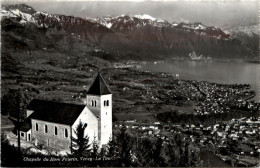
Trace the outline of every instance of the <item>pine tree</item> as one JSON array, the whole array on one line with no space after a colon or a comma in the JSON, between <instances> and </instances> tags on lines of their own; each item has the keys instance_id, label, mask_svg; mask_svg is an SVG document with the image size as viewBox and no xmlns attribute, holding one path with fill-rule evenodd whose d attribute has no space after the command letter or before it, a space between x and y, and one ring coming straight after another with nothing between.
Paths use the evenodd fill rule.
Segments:
<instances>
[{"instance_id":1,"label":"pine tree","mask_svg":"<svg viewBox=\"0 0 260 168\"><path fill-rule=\"evenodd\" d=\"M186 142L185 144L184 155L182 157L184 158L185 162L184 163L185 167L191 167L191 158L192 160L191 153L190 144Z\"/></svg>"},{"instance_id":2,"label":"pine tree","mask_svg":"<svg viewBox=\"0 0 260 168\"><path fill-rule=\"evenodd\" d=\"M99 146L97 140L96 142L96 138L95 136L92 144L92 148L91 155L93 159L93 160L97 160L98 158L98 154Z\"/></svg>"},{"instance_id":3,"label":"pine tree","mask_svg":"<svg viewBox=\"0 0 260 168\"><path fill-rule=\"evenodd\" d=\"M113 136L113 138L111 138L107 146L108 150L107 149L107 154L108 158L112 159L110 160L114 160L120 157L119 156L118 154L119 154L117 143L116 136Z\"/></svg>"},{"instance_id":4,"label":"pine tree","mask_svg":"<svg viewBox=\"0 0 260 168\"><path fill-rule=\"evenodd\" d=\"M192 167L202 166L202 162L200 158L200 149L197 147L192 146L191 162L191 164Z\"/></svg>"},{"instance_id":5,"label":"pine tree","mask_svg":"<svg viewBox=\"0 0 260 168\"><path fill-rule=\"evenodd\" d=\"M89 143L89 138L86 134L85 136L85 130L87 125L86 125L81 122L80 121L76 129L77 130L74 130L76 137L72 137L72 141L71 150L72 155L76 156L77 157L84 157L89 156L90 152L90 149L89 149L91 145Z\"/></svg>"},{"instance_id":6,"label":"pine tree","mask_svg":"<svg viewBox=\"0 0 260 168\"><path fill-rule=\"evenodd\" d=\"M126 126L123 126L119 135L118 140L119 154L120 158L119 161L119 165L117 166L127 166L127 167L131 166L132 158L132 152L133 142L133 138L125 131L127 130Z\"/></svg>"},{"instance_id":7,"label":"pine tree","mask_svg":"<svg viewBox=\"0 0 260 168\"><path fill-rule=\"evenodd\" d=\"M14 103L17 114L17 121L16 125L18 137L18 151L21 155L21 147L20 134L20 130L21 122L25 119L26 115L26 113L25 111L29 103L30 99L31 99L29 94L28 93L23 91L19 89L15 94L14 97Z\"/></svg>"},{"instance_id":8,"label":"pine tree","mask_svg":"<svg viewBox=\"0 0 260 168\"><path fill-rule=\"evenodd\" d=\"M178 138L176 139L172 139L168 145L166 145L168 149L167 155L169 156L168 159L169 157L168 162L168 166L173 167L181 166L180 165L180 161L181 157L180 152L181 154L182 147L177 145L176 142L180 143L178 139Z\"/></svg>"},{"instance_id":9,"label":"pine tree","mask_svg":"<svg viewBox=\"0 0 260 168\"><path fill-rule=\"evenodd\" d=\"M155 148L152 156L153 158L153 160L154 164L152 165L153 167L156 166L164 166L165 162L163 157L161 156L163 156L162 152L163 152L162 148L163 146L163 142L161 138L157 138L156 145L155 143Z\"/></svg>"},{"instance_id":10,"label":"pine tree","mask_svg":"<svg viewBox=\"0 0 260 168\"><path fill-rule=\"evenodd\" d=\"M107 147L105 146L106 147L102 147L99 154L102 162L103 161L104 161L105 158L107 153Z\"/></svg>"},{"instance_id":11,"label":"pine tree","mask_svg":"<svg viewBox=\"0 0 260 168\"><path fill-rule=\"evenodd\" d=\"M139 142L138 146L135 150L134 152L136 156L135 163L136 163L138 167L145 167L149 166L149 167L153 165L153 161L152 158L153 160L152 154L153 156L153 144L150 139L146 138L139 140Z\"/></svg>"},{"instance_id":12,"label":"pine tree","mask_svg":"<svg viewBox=\"0 0 260 168\"><path fill-rule=\"evenodd\" d=\"M3 95L2 99L1 100L1 107L2 105L1 110L2 110L1 113L3 115L7 115L9 117L17 117L17 115L13 113L15 112L16 114L16 110L17 110L15 106L15 96L14 98L15 92L13 90L9 90L9 92L7 94Z\"/></svg>"}]
</instances>

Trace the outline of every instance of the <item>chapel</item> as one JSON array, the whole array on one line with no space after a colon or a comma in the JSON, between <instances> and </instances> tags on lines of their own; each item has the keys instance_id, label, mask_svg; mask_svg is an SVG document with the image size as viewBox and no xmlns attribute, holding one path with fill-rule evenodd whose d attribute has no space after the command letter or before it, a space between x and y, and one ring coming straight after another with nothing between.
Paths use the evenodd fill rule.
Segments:
<instances>
[{"instance_id":1,"label":"chapel","mask_svg":"<svg viewBox=\"0 0 260 168\"><path fill-rule=\"evenodd\" d=\"M75 137L75 131L80 121L86 126L85 133L89 138L89 142L91 143L95 140L97 141L100 147L107 144L112 136L112 94L102 75L99 72L92 84L89 88L87 92L86 98L82 99L84 104L75 104L58 102L50 101L46 100L34 99L29 103L27 110L27 117L22 125L20 129L20 136L22 140L29 141L35 143L35 145L41 145L59 150L69 150L72 142L72 137Z\"/></svg>"}]
</instances>

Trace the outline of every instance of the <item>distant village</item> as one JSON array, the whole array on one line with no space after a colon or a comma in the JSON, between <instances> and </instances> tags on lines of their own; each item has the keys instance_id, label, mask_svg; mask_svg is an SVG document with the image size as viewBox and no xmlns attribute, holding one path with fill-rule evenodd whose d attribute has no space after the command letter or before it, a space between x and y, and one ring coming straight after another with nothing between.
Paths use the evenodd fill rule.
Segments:
<instances>
[{"instance_id":1,"label":"distant village","mask_svg":"<svg viewBox=\"0 0 260 168\"><path fill-rule=\"evenodd\" d=\"M206 126L199 124L184 124L180 125L170 124L163 124L159 122L147 123L143 122L139 122L136 120L131 120L122 122L118 122L114 124L114 128L120 128L124 125L131 131L138 133L141 139L146 137L153 138L157 137L162 139L164 143L169 143L175 134L181 134L185 135L185 139L189 139L201 147L201 149L205 148L209 149L213 152L223 160L230 163L234 166L250 166L254 165L260 161L260 117L252 117L248 118L244 117L239 119L233 119L229 121L221 122L212 125Z\"/></svg>"},{"instance_id":2,"label":"distant village","mask_svg":"<svg viewBox=\"0 0 260 168\"><path fill-rule=\"evenodd\" d=\"M105 130L102 136L98 136L97 140L105 139L103 144L107 144L110 136L119 129L126 126L127 130L142 139L147 138L152 140L161 139L166 146L174 139L175 135L181 134L184 138L184 142L191 142L201 150L205 149L224 161L233 166L253 166L260 162L260 122L259 111L260 103L251 100L256 94L248 84L220 84L203 81L189 80L183 80L178 74L156 73L148 71L142 71L130 69L139 64L116 64L109 72L110 76L107 78L108 86L112 87L114 92L113 99L106 96L112 94L107 87L100 87L106 85L102 77L97 77L99 85L94 85L95 94L82 91L73 94L72 98L77 102L83 101L87 95L88 99L82 105L62 104L68 109L75 106L77 114L72 118L65 114L61 108L53 108L58 107L55 102L52 108L48 109L42 108L41 112L42 116L36 116L37 112L32 113L31 121L38 119L51 122L53 124L36 122L30 125L30 122L21 129L21 135L22 147L28 148L32 152L38 152L44 155L52 154L65 156L69 151L71 131L66 131L64 124L68 125L67 130L73 130L78 122L77 117L88 124L89 131L92 135L91 143L95 136L100 134L98 123L106 123L101 127ZM11 145L17 145L17 136L9 131L6 135ZM135 120L129 119L115 119L118 114L122 115L126 114L135 115ZM156 121L144 118L139 119L138 112L152 116ZM44 142L43 148L37 148L42 138ZM49 145L55 149L50 152L48 149ZM64 110L69 114L74 114L71 110ZM57 138L65 143L56 143ZM84 116L91 115L94 114L93 119ZM112 120L112 102L113 104L113 123ZM99 118L109 117L109 119L103 120ZM91 123L96 130L92 130ZM98 97L100 96L105 98L101 100ZM60 119L62 115L66 120ZM60 114L53 117L54 113ZM58 152L57 148L63 149ZM84 90L87 85L83 85ZM27 113L29 118L31 113ZM99 115L104 113L104 117ZM124 81L132 81L128 83ZM35 108L39 108L38 104ZM48 110L48 118L46 115ZM89 118L88 122L85 118ZM57 144L61 144L58 148Z\"/></svg>"}]
</instances>

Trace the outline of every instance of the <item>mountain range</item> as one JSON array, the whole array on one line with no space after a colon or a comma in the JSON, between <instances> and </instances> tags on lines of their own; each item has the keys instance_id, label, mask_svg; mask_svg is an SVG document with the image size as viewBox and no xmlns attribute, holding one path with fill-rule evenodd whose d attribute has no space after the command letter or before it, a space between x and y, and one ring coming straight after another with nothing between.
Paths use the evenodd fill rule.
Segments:
<instances>
[{"instance_id":1,"label":"mountain range","mask_svg":"<svg viewBox=\"0 0 260 168\"><path fill-rule=\"evenodd\" d=\"M244 25L233 27L223 27L224 32L228 34L233 38L235 38L239 40L252 51L253 51L254 55L258 56L260 54L258 53L259 47L259 25L255 24L256 25Z\"/></svg>"},{"instance_id":2,"label":"mountain range","mask_svg":"<svg viewBox=\"0 0 260 168\"><path fill-rule=\"evenodd\" d=\"M199 55L220 59L227 58L250 58L257 56L258 50L256 38L260 36L256 33L251 36L247 34L236 33L235 29L222 29L212 26L207 26L200 23L194 23L190 24L182 23L171 23L145 14L132 16L124 15L113 17L109 16L98 18L84 18L54 14L50 14L36 10L31 7L24 4L18 5L2 6L1 14L2 38L2 50L35 50L39 49L48 50L52 50L86 52L94 54L106 59L116 60L123 59L149 60L150 59L161 59L181 57L188 57L188 54L194 51ZM255 41L251 41L252 37Z\"/></svg>"}]
</instances>

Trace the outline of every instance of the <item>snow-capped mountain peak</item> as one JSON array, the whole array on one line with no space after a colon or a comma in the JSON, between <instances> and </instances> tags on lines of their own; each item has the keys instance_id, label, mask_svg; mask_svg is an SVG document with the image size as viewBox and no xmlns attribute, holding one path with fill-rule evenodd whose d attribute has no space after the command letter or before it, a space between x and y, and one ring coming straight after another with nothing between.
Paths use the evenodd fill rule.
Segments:
<instances>
[{"instance_id":1,"label":"snow-capped mountain peak","mask_svg":"<svg viewBox=\"0 0 260 168\"><path fill-rule=\"evenodd\" d=\"M209 36L213 37L217 39L228 39L229 35L225 34L221 29L213 27L206 26L199 22L197 23L172 23L172 24L164 20L156 18L146 14L141 14L143 15L131 15L133 16L126 15L122 15L114 17L110 16L108 16L92 19L86 19L97 23L98 23L116 32L134 31L134 30L148 26L155 28L168 28L173 29L176 31L193 32L202 36L206 35Z\"/></svg>"},{"instance_id":2,"label":"snow-capped mountain peak","mask_svg":"<svg viewBox=\"0 0 260 168\"><path fill-rule=\"evenodd\" d=\"M120 31L129 30L133 30L136 28L138 28L143 27L148 25L158 27L162 27L166 25L168 26L172 26L168 22L161 19L158 19L146 14L141 14L143 15L123 15L112 17L113 16L108 16L97 18L91 19L87 18L87 20L95 22L100 24L112 30Z\"/></svg>"},{"instance_id":3,"label":"snow-capped mountain peak","mask_svg":"<svg viewBox=\"0 0 260 168\"><path fill-rule=\"evenodd\" d=\"M175 26L180 26L184 28L196 30L207 30L205 29L209 28L201 23L192 23L194 24L188 23L182 23L178 24L174 23Z\"/></svg>"},{"instance_id":4,"label":"snow-capped mountain peak","mask_svg":"<svg viewBox=\"0 0 260 168\"><path fill-rule=\"evenodd\" d=\"M114 16L116 17L111 16L107 16L93 19L89 18L85 18L85 20L89 21L95 24L102 25L111 30L115 32L120 32L131 31L148 26L156 28L170 28L176 31L180 31L193 32L202 35L207 35L218 38L229 38L226 34L219 29L217 29L214 27L208 27L200 23L189 24L185 23L175 23L171 24L166 21L151 16L147 14L140 15L131 15L133 16L126 15ZM36 23L39 27L45 26L49 27L49 22L63 22L62 20L64 20L63 24L67 23L66 19L62 16L50 14L43 12L37 11L27 6L19 6L1 10L2 18L7 17L20 17L19 22L23 24L32 23ZM71 18L70 23L80 21L75 18ZM45 22L39 21L39 18L43 18L49 20Z\"/></svg>"},{"instance_id":5,"label":"snow-capped mountain peak","mask_svg":"<svg viewBox=\"0 0 260 168\"><path fill-rule=\"evenodd\" d=\"M144 20L150 20L154 22L165 22L165 21L161 19L155 18L147 14L143 14L141 15L134 15L133 17Z\"/></svg>"},{"instance_id":6,"label":"snow-capped mountain peak","mask_svg":"<svg viewBox=\"0 0 260 168\"><path fill-rule=\"evenodd\" d=\"M236 36L236 34L243 34L247 35L251 37L255 34L258 35L260 35L259 29L259 25L255 24L256 25L242 25L234 27L224 27L223 30L227 33L233 35L231 36Z\"/></svg>"},{"instance_id":7,"label":"snow-capped mountain peak","mask_svg":"<svg viewBox=\"0 0 260 168\"><path fill-rule=\"evenodd\" d=\"M143 15L135 15L133 16L139 19L148 19L154 21L158 20L157 19L151 16L146 14L141 14Z\"/></svg>"},{"instance_id":8,"label":"snow-capped mountain peak","mask_svg":"<svg viewBox=\"0 0 260 168\"><path fill-rule=\"evenodd\" d=\"M73 37L73 40L86 44L97 47L115 54L119 57L119 54L131 57L138 57L141 55L148 58L152 57L157 58L163 56L176 55L187 55L187 51L195 51L199 54L205 54L211 56L230 56L230 53L234 55L245 55L250 52L239 42L241 41L231 39L228 34L224 33L221 29L210 26L206 26L201 23L170 23L161 19L156 18L146 14L128 16L130 15L110 16L95 18L82 18L70 16L46 13L37 11L30 7L25 5L15 5L1 9L1 21L3 25L3 30L8 30L9 27L16 27L12 31L21 32L15 29L18 25L19 28L29 32L34 31L35 39L39 36L41 37L46 35L46 39L55 38L55 42L49 47L56 44L56 37L60 38L63 46L63 42L69 42L67 37ZM234 46L235 50L230 51L230 46ZM33 47L29 42L25 47ZM34 29L34 26L39 28L41 29ZM36 46L41 46L41 42ZM9 36L5 36L10 40ZM47 30L46 34L43 33ZM24 41L23 44L28 42ZM14 40L17 38L11 38Z\"/></svg>"},{"instance_id":9,"label":"snow-capped mountain peak","mask_svg":"<svg viewBox=\"0 0 260 168\"><path fill-rule=\"evenodd\" d=\"M2 9L1 12L1 19L5 18L6 17L19 17L21 18L20 23L30 22L34 20L31 14L25 13L21 11L18 9L12 9L8 11L4 9Z\"/></svg>"}]
</instances>

